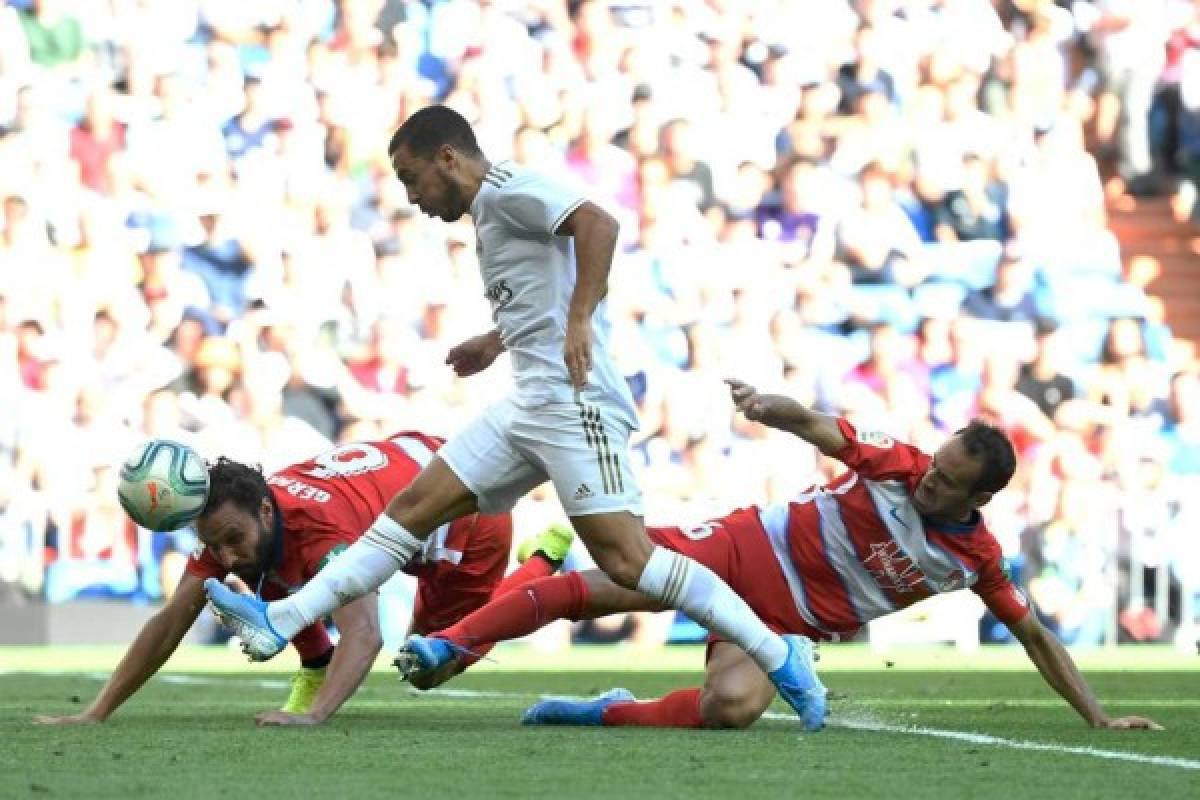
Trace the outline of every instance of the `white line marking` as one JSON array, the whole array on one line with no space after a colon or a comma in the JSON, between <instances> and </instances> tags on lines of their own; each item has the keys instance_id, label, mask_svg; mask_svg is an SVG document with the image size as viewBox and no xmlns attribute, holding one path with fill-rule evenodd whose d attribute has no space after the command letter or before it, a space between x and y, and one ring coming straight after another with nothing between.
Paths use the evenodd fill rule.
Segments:
<instances>
[{"instance_id":1,"label":"white line marking","mask_svg":"<svg viewBox=\"0 0 1200 800\"><path fill-rule=\"evenodd\" d=\"M986 734L933 728L911 725L895 725L859 716L854 718L834 716L828 720L828 726L864 731L915 735L1023 750L1050 752L1088 756L1097 758L1179 768L1191 770L1200 770L1200 761L1176 757L1144 755L1136 753L1087 747L1052 744L1010 739ZM769 712L763 715L766 719L794 721L794 716Z\"/></svg>"},{"instance_id":2,"label":"white line marking","mask_svg":"<svg viewBox=\"0 0 1200 800\"><path fill-rule=\"evenodd\" d=\"M1200 761L1178 757L1146 755L1130 752L1011 739L980 733L887 723L863 714L830 716L828 726L861 731L912 735L1021 750L1059 753L1190 770L1200 770ZM459 699L541 700L552 696L576 699L590 699L568 695L555 695L447 688L440 688L424 691L408 688L406 693L413 696L436 696ZM206 686L219 685L233 685L275 690L289 688L290 682L283 680L255 679L220 679L184 674L161 674L154 679L170 684ZM764 719L796 723L798 719L788 714L768 712L763 715ZM62 672L16 671L11 672L0 670L0 674L72 674ZM108 673L89 672L81 674L90 679L102 681L109 678Z\"/></svg>"}]
</instances>

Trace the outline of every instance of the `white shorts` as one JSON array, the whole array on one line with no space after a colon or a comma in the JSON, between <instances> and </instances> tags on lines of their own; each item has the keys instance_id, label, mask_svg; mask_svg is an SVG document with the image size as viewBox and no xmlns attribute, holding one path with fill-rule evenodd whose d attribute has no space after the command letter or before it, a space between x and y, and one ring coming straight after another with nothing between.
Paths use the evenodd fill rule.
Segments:
<instances>
[{"instance_id":1,"label":"white shorts","mask_svg":"<svg viewBox=\"0 0 1200 800\"><path fill-rule=\"evenodd\" d=\"M438 455L476 497L480 513L508 513L519 499L549 478L568 517L622 511L643 516L642 497L633 474L627 452L630 426L614 414L606 414L603 407L587 403L550 403L530 410L519 407L511 396L489 408L438 451Z\"/></svg>"}]
</instances>

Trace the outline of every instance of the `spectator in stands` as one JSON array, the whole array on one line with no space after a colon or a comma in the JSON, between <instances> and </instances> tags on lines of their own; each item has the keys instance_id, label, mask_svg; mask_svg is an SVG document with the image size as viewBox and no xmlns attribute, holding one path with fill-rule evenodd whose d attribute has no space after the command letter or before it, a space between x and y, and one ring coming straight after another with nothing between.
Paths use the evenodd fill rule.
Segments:
<instances>
[{"instance_id":1,"label":"spectator in stands","mask_svg":"<svg viewBox=\"0 0 1200 800\"><path fill-rule=\"evenodd\" d=\"M891 175L880 163L871 163L862 169L858 177L862 204L849 210L838 229L838 250L849 266L853 282L857 284L898 284L909 288L924 278L920 256L921 246L920 239L910 220L894 198Z\"/></svg>"},{"instance_id":2,"label":"spectator in stands","mask_svg":"<svg viewBox=\"0 0 1200 800\"><path fill-rule=\"evenodd\" d=\"M978 319L1002 322L1033 322L1040 316L1033 293L1034 270L1028 259L1011 246L1007 249L997 265L995 280L991 286L970 290L963 300L962 312Z\"/></svg>"},{"instance_id":3,"label":"spectator in stands","mask_svg":"<svg viewBox=\"0 0 1200 800\"><path fill-rule=\"evenodd\" d=\"M1074 382L1060 371L1061 357L1061 346L1057 337L1057 326L1052 320L1038 318L1036 330L1036 355L1033 360L1022 366L1016 389L1034 402L1045 415L1052 419L1061 404L1074 398L1076 391Z\"/></svg>"},{"instance_id":4,"label":"spectator in stands","mask_svg":"<svg viewBox=\"0 0 1200 800\"><path fill-rule=\"evenodd\" d=\"M1007 211L1007 188L991 176L991 165L981 156L975 153L969 153L964 156L962 164L962 178L960 187L947 193L937 214L936 236L939 241L969 241L979 239L1007 241L1010 235Z\"/></svg>"},{"instance_id":5,"label":"spectator in stands","mask_svg":"<svg viewBox=\"0 0 1200 800\"><path fill-rule=\"evenodd\" d=\"M1107 626L1115 624L1114 612L1116 599L1112 590L1113 549L1116 539L1116 527L1111 502L1106 502L1104 489L1097 481L1069 480L1061 484L1053 517L1046 523L1030 528L1025 535L1023 548L1033 602L1063 640L1069 644L1094 645L1104 641Z\"/></svg>"},{"instance_id":6,"label":"spectator in stands","mask_svg":"<svg viewBox=\"0 0 1200 800\"><path fill-rule=\"evenodd\" d=\"M247 284L253 264L250 254L239 237L231 229L232 221L226 214L228 202L212 191L203 191L195 210L203 230L203 241L184 249L181 265L182 269L200 278L204 284L210 299L209 313L222 327L243 314L248 304Z\"/></svg>"},{"instance_id":7,"label":"spectator in stands","mask_svg":"<svg viewBox=\"0 0 1200 800\"><path fill-rule=\"evenodd\" d=\"M1166 434L1168 442L1172 448L1169 465L1172 471L1181 475L1194 476L1200 475L1200 375L1195 368L1178 372L1172 379L1169 398L1169 411Z\"/></svg>"}]
</instances>

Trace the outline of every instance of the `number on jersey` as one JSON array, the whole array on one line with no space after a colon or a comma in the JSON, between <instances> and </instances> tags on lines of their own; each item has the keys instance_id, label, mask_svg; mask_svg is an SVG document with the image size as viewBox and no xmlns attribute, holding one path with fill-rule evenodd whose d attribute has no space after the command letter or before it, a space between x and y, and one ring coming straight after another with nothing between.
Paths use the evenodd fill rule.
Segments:
<instances>
[{"instance_id":1,"label":"number on jersey","mask_svg":"<svg viewBox=\"0 0 1200 800\"><path fill-rule=\"evenodd\" d=\"M387 455L374 445L363 443L350 443L335 448L320 455L313 459L314 466L303 474L322 479L328 479L336 477L350 477L385 468L388 463Z\"/></svg>"}]
</instances>

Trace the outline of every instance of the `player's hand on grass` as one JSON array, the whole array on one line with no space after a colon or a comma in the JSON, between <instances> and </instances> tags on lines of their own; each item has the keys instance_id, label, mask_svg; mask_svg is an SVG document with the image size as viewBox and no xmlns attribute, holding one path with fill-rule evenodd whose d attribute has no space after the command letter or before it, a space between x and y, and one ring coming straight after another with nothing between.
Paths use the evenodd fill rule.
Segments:
<instances>
[{"instance_id":1,"label":"player's hand on grass","mask_svg":"<svg viewBox=\"0 0 1200 800\"><path fill-rule=\"evenodd\" d=\"M258 713L255 718L258 727L284 726L313 726L320 725L322 721L310 714L298 714L275 710L271 710Z\"/></svg>"},{"instance_id":2,"label":"player's hand on grass","mask_svg":"<svg viewBox=\"0 0 1200 800\"><path fill-rule=\"evenodd\" d=\"M466 377L479 373L491 365L503 350L503 345L496 330L488 333L473 337L452 348L448 353L445 363L451 366L459 377Z\"/></svg>"},{"instance_id":3,"label":"player's hand on grass","mask_svg":"<svg viewBox=\"0 0 1200 800\"><path fill-rule=\"evenodd\" d=\"M1109 718L1101 722L1097 727L1109 729L1128 730L1133 729L1156 730L1164 730L1163 726L1148 718L1136 716L1126 716L1128 717Z\"/></svg>"},{"instance_id":4,"label":"player's hand on grass","mask_svg":"<svg viewBox=\"0 0 1200 800\"><path fill-rule=\"evenodd\" d=\"M590 320L580 321L569 320L566 329L564 345L564 362L567 368L572 384L576 390L581 390L586 384L588 373L592 366L591 338L592 334Z\"/></svg>"},{"instance_id":5,"label":"player's hand on grass","mask_svg":"<svg viewBox=\"0 0 1200 800\"><path fill-rule=\"evenodd\" d=\"M72 715L36 715L33 719L33 723L37 725L48 726L59 726L88 725L99 724L101 720L83 713Z\"/></svg>"}]
</instances>

